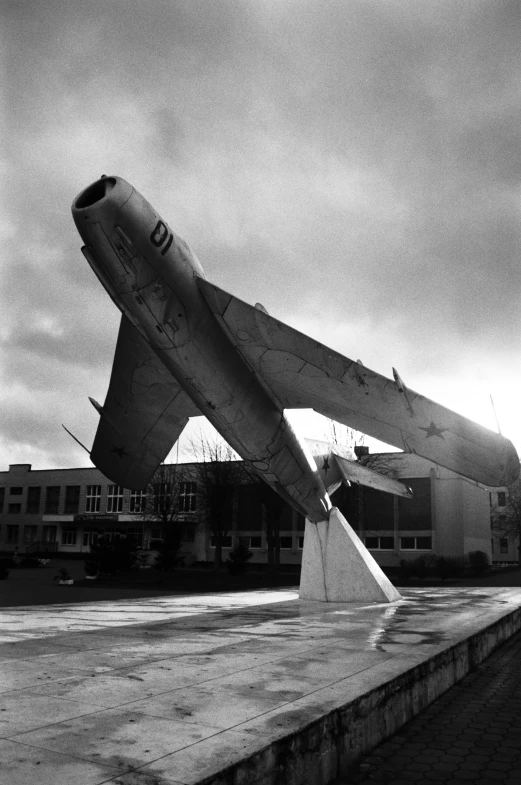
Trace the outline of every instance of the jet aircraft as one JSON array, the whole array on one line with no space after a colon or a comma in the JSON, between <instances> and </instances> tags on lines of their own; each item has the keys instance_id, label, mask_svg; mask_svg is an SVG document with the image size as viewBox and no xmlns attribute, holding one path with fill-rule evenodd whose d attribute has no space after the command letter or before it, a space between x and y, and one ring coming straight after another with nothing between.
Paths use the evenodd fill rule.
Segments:
<instances>
[{"instance_id":1,"label":"jet aircraft","mask_svg":"<svg viewBox=\"0 0 521 785\"><path fill-rule=\"evenodd\" d=\"M81 252L122 314L108 393L104 405L93 402L101 416L91 454L92 462L114 483L134 490L144 489L192 416L205 415L234 450L277 492L313 523L327 518L332 507L324 467L330 466L327 455L317 464L304 440L299 439L286 416L285 409L312 408L325 416L489 486L509 485L519 474L519 459L510 441L407 388L395 370L393 381L347 358L269 315L262 306L251 306L207 281L199 260L156 211L130 184L120 177L103 176L80 193L72 204L73 217L84 244ZM334 475L406 496L409 490L385 478L369 480L338 457Z\"/></svg>"}]
</instances>

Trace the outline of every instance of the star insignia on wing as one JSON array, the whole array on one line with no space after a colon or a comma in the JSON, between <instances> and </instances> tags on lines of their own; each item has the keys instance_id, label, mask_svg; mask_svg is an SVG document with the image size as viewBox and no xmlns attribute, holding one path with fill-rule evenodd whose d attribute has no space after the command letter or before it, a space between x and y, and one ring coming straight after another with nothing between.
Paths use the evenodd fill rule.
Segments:
<instances>
[{"instance_id":1,"label":"star insignia on wing","mask_svg":"<svg viewBox=\"0 0 521 785\"><path fill-rule=\"evenodd\" d=\"M131 455L122 447L119 447L113 446L111 450L112 453L116 454L118 458L122 459L125 456Z\"/></svg>"},{"instance_id":2,"label":"star insignia on wing","mask_svg":"<svg viewBox=\"0 0 521 785\"><path fill-rule=\"evenodd\" d=\"M434 436L444 439L443 432L450 430L447 429L438 428L432 420L429 427L419 427L426 432L426 438Z\"/></svg>"}]
</instances>

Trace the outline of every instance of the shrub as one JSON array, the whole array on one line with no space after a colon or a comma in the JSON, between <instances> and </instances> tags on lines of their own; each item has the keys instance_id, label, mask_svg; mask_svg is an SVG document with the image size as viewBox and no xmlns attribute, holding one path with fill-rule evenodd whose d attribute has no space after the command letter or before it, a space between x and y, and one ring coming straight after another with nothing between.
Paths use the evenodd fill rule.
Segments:
<instances>
[{"instance_id":1,"label":"shrub","mask_svg":"<svg viewBox=\"0 0 521 785\"><path fill-rule=\"evenodd\" d=\"M57 576L56 574L52 581L63 581L72 580L72 578L66 568L60 568L58 571Z\"/></svg>"},{"instance_id":2,"label":"shrub","mask_svg":"<svg viewBox=\"0 0 521 785\"><path fill-rule=\"evenodd\" d=\"M405 559L401 559L399 563L399 579L402 581L407 582L410 578L412 576L411 563L410 561Z\"/></svg>"},{"instance_id":3,"label":"shrub","mask_svg":"<svg viewBox=\"0 0 521 785\"><path fill-rule=\"evenodd\" d=\"M155 559L155 569L162 571L169 571L174 569L178 565L183 563L183 558L177 555L181 547L181 535L178 531L173 531L168 534L164 541L159 541L160 545L158 549L158 553Z\"/></svg>"},{"instance_id":4,"label":"shrub","mask_svg":"<svg viewBox=\"0 0 521 785\"><path fill-rule=\"evenodd\" d=\"M436 558L431 555L425 555L410 560L402 559L400 562L399 578L404 581L408 581L412 577L416 577L420 580L422 580L429 574L433 574L435 570L437 562Z\"/></svg>"},{"instance_id":5,"label":"shrub","mask_svg":"<svg viewBox=\"0 0 521 785\"><path fill-rule=\"evenodd\" d=\"M22 568L31 568L40 567L41 565L38 559L33 557L29 557L25 556L20 559L18 566Z\"/></svg>"},{"instance_id":6,"label":"shrub","mask_svg":"<svg viewBox=\"0 0 521 785\"><path fill-rule=\"evenodd\" d=\"M489 568L490 564L488 555L482 551L478 550L476 551L469 552L468 557L469 565L470 569L474 575L481 575Z\"/></svg>"},{"instance_id":7,"label":"shrub","mask_svg":"<svg viewBox=\"0 0 521 785\"><path fill-rule=\"evenodd\" d=\"M95 560L86 560L84 567L86 576L97 576L99 571L99 563Z\"/></svg>"},{"instance_id":8,"label":"shrub","mask_svg":"<svg viewBox=\"0 0 521 785\"><path fill-rule=\"evenodd\" d=\"M107 539L101 539L96 543L91 545L91 553L88 562L90 570L97 566L97 572L113 575L121 571L128 571L136 564L137 558L137 546L132 538L122 538L111 542Z\"/></svg>"},{"instance_id":9,"label":"shrub","mask_svg":"<svg viewBox=\"0 0 521 785\"><path fill-rule=\"evenodd\" d=\"M252 558L253 554L245 543L240 541L230 550L226 565L227 569L230 575L236 575L244 573L247 568L247 562Z\"/></svg>"},{"instance_id":10,"label":"shrub","mask_svg":"<svg viewBox=\"0 0 521 785\"><path fill-rule=\"evenodd\" d=\"M11 564L12 560L10 559L0 559L0 580L7 579L9 575L9 571L8 567L13 565Z\"/></svg>"},{"instance_id":11,"label":"shrub","mask_svg":"<svg viewBox=\"0 0 521 785\"><path fill-rule=\"evenodd\" d=\"M437 560L436 569L439 577L443 580L460 576L464 572L465 560L461 557L439 557Z\"/></svg>"},{"instance_id":12,"label":"shrub","mask_svg":"<svg viewBox=\"0 0 521 785\"><path fill-rule=\"evenodd\" d=\"M428 569L427 561L425 557L418 557L414 559L413 558L411 566L413 575L417 575L418 579L422 580L426 577Z\"/></svg>"}]
</instances>

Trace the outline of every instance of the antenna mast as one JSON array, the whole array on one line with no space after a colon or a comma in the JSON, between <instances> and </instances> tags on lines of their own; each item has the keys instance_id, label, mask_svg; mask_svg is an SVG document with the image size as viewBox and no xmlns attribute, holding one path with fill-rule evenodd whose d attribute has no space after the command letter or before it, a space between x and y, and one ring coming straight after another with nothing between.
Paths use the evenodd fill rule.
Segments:
<instances>
[{"instance_id":1,"label":"antenna mast","mask_svg":"<svg viewBox=\"0 0 521 785\"><path fill-rule=\"evenodd\" d=\"M490 394L490 398L496 422L497 428L499 434L502 435L502 434L499 423L496 410L493 399L492 394Z\"/></svg>"}]
</instances>

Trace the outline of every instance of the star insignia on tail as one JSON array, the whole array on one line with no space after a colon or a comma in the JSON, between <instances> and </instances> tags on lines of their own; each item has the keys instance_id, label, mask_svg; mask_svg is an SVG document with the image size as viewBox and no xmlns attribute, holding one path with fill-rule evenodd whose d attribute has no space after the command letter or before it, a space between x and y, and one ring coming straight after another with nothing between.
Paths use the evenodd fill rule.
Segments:
<instances>
[{"instance_id":1,"label":"star insignia on tail","mask_svg":"<svg viewBox=\"0 0 521 785\"><path fill-rule=\"evenodd\" d=\"M118 458L122 459L125 456L131 455L122 447L119 447L113 446L111 450L112 453L116 454Z\"/></svg>"},{"instance_id":2,"label":"star insignia on tail","mask_svg":"<svg viewBox=\"0 0 521 785\"><path fill-rule=\"evenodd\" d=\"M435 436L439 438L444 439L443 432L450 430L447 429L438 428L432 420L429 427L419 427L426 432L426 438L430 437Z\"/></svg>"}]
</instances>

